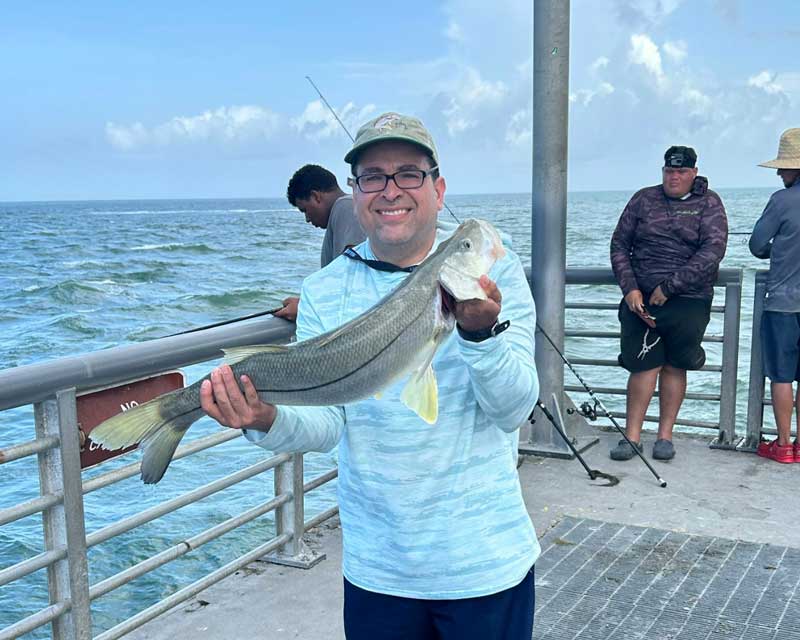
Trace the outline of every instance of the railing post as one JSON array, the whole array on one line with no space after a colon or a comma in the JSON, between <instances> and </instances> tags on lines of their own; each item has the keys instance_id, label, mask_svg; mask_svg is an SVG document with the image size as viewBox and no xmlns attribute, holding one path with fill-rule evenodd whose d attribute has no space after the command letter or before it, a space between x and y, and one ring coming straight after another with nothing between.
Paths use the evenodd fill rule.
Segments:
<instances>
[{"instance_id":1,"label":"railing post","mask_svg":"<svg viewBox=\"0 0 800 640\"><path fill-rule=\"evenodd\" d=\"M54 435L60 438L60 446L38 454L41 495L63 493L63 502L43 511L45 549L67 548L67 558L48 567L48 583L50 602L70 601L70 611L53 622L53 640L91 640L91 619L88 570L79 447L79 439L74 389L56 392L56 396L35 405L35 425L37 438Z\"/></svg>"},{"instance_id":2,"label":"railing post","mask_svg":"<svg viewBox=\"0 0 800 640\"><path fill-rule=\"evenodd\" d=\"M719 429L717 438L711 443L711 448L735 449L739 443L736 432L736 398L738 366L739 332L741 309L742 273L740 269L738 281L727 283L725 287L725 302L723 326L722 368L720 386Z\"/></svg>"},{"instance_id":3,"label":"railing post","mask_svg":"<svg viewBox=\"0 0 800 640\"><path fill-rule=\"evenodd\" d=\"M755 277L750 362L746 439L738 449L746 451L755 451L760 441L763 421L765 382L762 365L762 348L760 332L761 319L763 312L766 289L767 270L758 270Z\"/></svg>"},{"instance_id":4,"label":"railing post","mask_svg":"<svg viewBox=\"0 0 800 640\"><path fill-rule=\"evenodd\" d=\"M304 492L303 453L294 453L290 460L278 466L274 473L274 492L276 497L288 493L292 495L291 499L276 510L276 535L287 533L292 536L291 541L285 546L275 553L267 555L264 559L270 562L305 569L309 569L325 558L325 554L314 551L305 544L303 536L305 530L304 513Z\"/></svg>"},{"instance_id":5,"label":"railing post","mask_svg":"<svg viewBox=\"0 0 800 640\"><path fill-rule=\"evenodd\" d=\"M534 3L533 76L533 135L534 145L532 186L531 287L536 302L538 323L561 351L564 345L564 301L565 291L568 123L569 101L569 50L570 0L541 0ZM536 337L536 362L540 388L540 398L549 398L554 394L560 404L565 401L563 364L558 354L540 334ZM536 408L532 425L522 427L520 437L520 452L570 458L572 454L560 438L553 434L552 427L541 412ZM565 425L568 436L574 437L576 433Z\"/></svg>"}]
</instances>

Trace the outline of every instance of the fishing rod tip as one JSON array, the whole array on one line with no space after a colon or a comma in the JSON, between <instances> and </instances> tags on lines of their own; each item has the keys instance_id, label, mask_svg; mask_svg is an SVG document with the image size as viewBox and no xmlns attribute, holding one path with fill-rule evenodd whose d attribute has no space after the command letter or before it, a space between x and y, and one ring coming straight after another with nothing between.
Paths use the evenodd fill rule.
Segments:
<instances>
[{"instance_id":1,"label":"fishing rod tip","mask_svg":"<svg viewBox=\"0 0 800 640\"><path fill-rule=\"evenodd\" d=\"M659 479L660 481L660 486L661 488L665 488L667 487L667 483L665 480Z\"/></svg>"}]
</instances>

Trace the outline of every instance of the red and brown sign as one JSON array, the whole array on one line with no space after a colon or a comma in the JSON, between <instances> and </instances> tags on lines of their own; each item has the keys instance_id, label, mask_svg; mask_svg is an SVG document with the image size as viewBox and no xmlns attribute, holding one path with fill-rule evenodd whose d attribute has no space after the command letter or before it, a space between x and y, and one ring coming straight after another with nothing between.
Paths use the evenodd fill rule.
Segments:
<instances>
[{"instance_id":1,"label":"red and brown sign","mask_svg":"<svg viewBox=\"0 0 800 640\"><path fill-rule=\"evenodd\" d=\"M78 426L81 433L81 444L80 457L82 470L135 449L136 445L121 450L109 451L101 449L99 445L91 440L90 434L93 429L108 418L144 403L162 394L186 386L183 372L174 371L108 388L88 392L77 396L77 412Z\"/></svg>"}]
</instances>

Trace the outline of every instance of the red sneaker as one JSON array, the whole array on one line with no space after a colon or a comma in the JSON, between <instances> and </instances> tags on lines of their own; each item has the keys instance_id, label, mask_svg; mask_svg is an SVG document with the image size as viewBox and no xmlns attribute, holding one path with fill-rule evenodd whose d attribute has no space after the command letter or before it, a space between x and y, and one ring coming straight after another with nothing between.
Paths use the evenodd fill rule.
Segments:
<instances>
[{"instance_id":1,"label":"red sneaker","mask_svg":"<svg viewBox=\"0 0 800 640\"><path fill-rule=\"evenodd\" d=\"M796 463L800 463L800 444L797 439L794 442L793 451L794 449L794 462Z\"/></svg>"},{"instance_id":2,"label":"red sneaker","mask_svg":"<svg viewBox=\"0 0 800 640\"><path fill-rule=\"evenodd\" d=\"M761 441L757 448L757 455L770 459L780 463L792 463L796 461L795 453L798 449L791 444L783 446L779 445L777 439L771 442Z\"/></svg>"}]
</instances>

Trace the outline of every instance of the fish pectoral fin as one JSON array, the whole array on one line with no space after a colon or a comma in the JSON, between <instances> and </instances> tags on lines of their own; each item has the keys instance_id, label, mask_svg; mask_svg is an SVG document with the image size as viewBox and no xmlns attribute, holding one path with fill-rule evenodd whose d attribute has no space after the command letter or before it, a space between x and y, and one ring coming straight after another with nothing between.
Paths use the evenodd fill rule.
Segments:
<instances>
[{"instance_id":1,"label":"fish pectoral fin","mask_svg":"<svg viewBox=\"0 0 800 640\"><path fill-rule=\"evenodd\" d=\"M402 402L429 424L435 423L438 417L438 387L433 369L429 364L423 371L414 373L402 391L401 398Z\"/></svg>"},{"instance_id":2,"label":"fish pectoral fin","mask_svg":"<svg viewBox=\"0 0 800 640\"><path fill-rule=\"evenodd\" d=\"M229 347L222 350L225 355L225 363L229 365L235 364L251 356L260 354L273 353L284 353L290 348L285 345L270 345L250 345L239 347Z\"/></svg>"}]
</instances>

